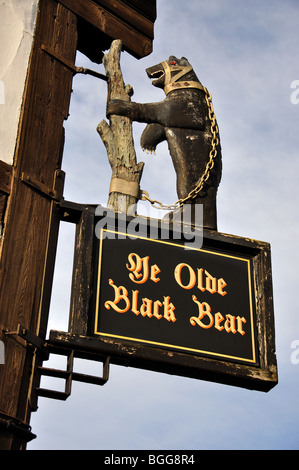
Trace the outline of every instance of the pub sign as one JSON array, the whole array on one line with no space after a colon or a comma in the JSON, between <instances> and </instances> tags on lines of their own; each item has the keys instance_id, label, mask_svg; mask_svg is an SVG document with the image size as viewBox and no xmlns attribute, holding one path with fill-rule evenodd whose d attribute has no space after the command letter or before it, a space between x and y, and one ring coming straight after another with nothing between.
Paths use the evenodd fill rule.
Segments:
<instances>
[{"instance_id":1,"label":"pub sign","mask_svg":"<svg viewBox=\"0 0 299 470\"><path fill-rule=\"evenodd\" d=\"M87 357L109 358L110 363L263 391L268 391L278 383L277 375L270 244L264 242L208 230L194 229L194 244L185 228L170 225L165 233L163 222L144 217L116 216L100 206L83 207L82 215L78 220L69 327L69 332L50 331L50 343L81 351Z\"/></svg>"},{"instance_id":2,"label":"pub sign","mask_svg":"<svg viewBox=\"0 0 299 470\"><path fill-rule=\"evenodd\" d=\"M153 219L141 219L138 228L131 231L129 220L104 224L101 218L96 229L97 249L94 264L95 275L91 333L95 341L110 352L116 363L196 378L211 380L259 390L270 390L277 382L274 330L270 245L264 242L198 229L199 236L194 238L197 243L191 243L184 238L185 232L173 230L163 237L162 222L158 223L158 231L153 237L150 228Z\"/></svg>"},{"instance_id":3,"label":"pub sign","mask_svg":"<svg viewBox=\"0 0 299 470\"><path fill-rule=\"evenodd\" d=\"M125 239L117 239L121 234L113 230L114 239L108 238L108 230L102 229L100 239L98 282L95 322L95 334L102 336L141 343L156 347L224 360L235 361L253 365L257 365L256 336L256 321L251 260L245 255L230 254L210 249L187 248L173 241L147 239L141 236L132 237L127 234Z\"/></svg>"}]
</instances>

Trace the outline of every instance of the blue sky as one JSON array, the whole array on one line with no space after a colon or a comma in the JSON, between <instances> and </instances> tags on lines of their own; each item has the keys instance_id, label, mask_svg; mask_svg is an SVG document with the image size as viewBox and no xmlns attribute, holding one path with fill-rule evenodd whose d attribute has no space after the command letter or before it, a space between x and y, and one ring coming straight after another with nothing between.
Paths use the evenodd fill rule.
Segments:
<instances>
[{"instance_id":1,"label":"blue sky","mask_svg":"<svg viewBox=\"0 0 299 470\"><path fill-rule=\"evenodd\" d=\"M299 365L291 362L292 342L299 339L298 290L297 270L298 260L297 242L299 233L298 210L299 132L299 104L291 103L291 82L299 80L298 41L299 5L297 1L284 0L210 0L206 2L198 0L158 0L158 16L155 26L154 52L149 56L138 61L126 53L122 53L121 62L124 79L134 87L134 102L160 101L164 98L163 91L153 88L145 73L145 68L166 59L171 55L188 57L202 83L211 91L221 137L223 164L223 175L218 194L218 230L225 233L271 242L275 318L279 384L267 394L217 384L122 367L111 366L110 381L103 387L74 383L71 397L64 403L40 398L38 411L32 415L31 425L38 438L28 445L29 449L244 449L299 449L298 410ZM77 76L74 80L73 92L69 119L66 123L66 141L63 165L66 176L65 198L74 202L106 204L111 173L105 149L95 127L105 116L106 84L91 77ZM138 142L144 125L134 123L134 135L137 159L146 163L141 186L154 198L170 204L176 201L175 178L166 143L159 145L155 158L142 152ZM71 267L73 226L62 226L49 328L67 331ZM78 55L77 65L86 65L103 72L103 65L89 64L82 55ZM98 373L93 365L83 363L86 373Z\"/></svg>"}]
</instances>

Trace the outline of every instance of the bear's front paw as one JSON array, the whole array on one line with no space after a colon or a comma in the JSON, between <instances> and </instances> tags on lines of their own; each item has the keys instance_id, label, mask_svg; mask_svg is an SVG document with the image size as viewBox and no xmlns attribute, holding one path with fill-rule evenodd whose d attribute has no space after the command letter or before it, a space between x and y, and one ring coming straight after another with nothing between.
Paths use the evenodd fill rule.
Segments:
<instances>
[{"instance_id":1,"label":"bear's front paw","mask_svg":"<svg viewBox=\"0 0 299 470\"><path fill-rule=\"evenodd\" d=\"M156 148L154 147L141 147L143 148L141 149L147 153L156 154Z\"/></svg>"},{"instance_id":2,"label":"bear's front paw","mask_svg":"<svg viewBox=\"0 0 299 470\"><path fill-rule=\"evenodd\" d=\"M108 119L111 115L119 115L121 116L130 117L131 112L131 108L130 103L122 100L112 100L107 104L107 108L106 113Z\"/></svg>"},{"instance_id":3,"label":"bear's front paw","mask_svg":"<svg viewBox=\"0 0 299 470\"><path fill-rule=\"evenodd\" d=\"M150 152L155 154L156 146L154 142L153 141L151 132L149 132L149 125L143 133L141 137L140 143L143 151L147 152L146 153Z\"/></svg>"},{"instance_id":4,"label":"bear's front paw","mask_svg":"<svg viewBox=\"0 0 299 470\"><path fill-rule=\"evenodd\" d=\"M152 123L147 125L142 134L140 142L142 149L147 152L154 153L155 155L155 151L158 144L164 140L165 140L165 132L164 128L160 125L155 123Z\"/></svg>"}]
</instances>

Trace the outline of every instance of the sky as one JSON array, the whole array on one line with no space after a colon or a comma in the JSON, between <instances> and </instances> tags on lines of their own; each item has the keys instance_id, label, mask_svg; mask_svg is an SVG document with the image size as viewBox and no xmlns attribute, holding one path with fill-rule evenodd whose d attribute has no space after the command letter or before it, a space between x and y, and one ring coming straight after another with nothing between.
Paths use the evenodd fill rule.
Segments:
<instances>
[{"instance_id":1,"label":"sky","mask_svg":"<svg viewBox=\"0 0 299 470\"><path fill-rule=\"evenodd\" d=\"M121 55L121 65L125 82L134 87L133 102L152 102L164 99L164 92L153 87L144 70L166 59L171 55L187 57L201 81L211 92L222 144L223 174L218 193L218 230L223 233L265 241L271 244L276 344L279 384L267 393L192 379L111 365L109 382L103 387L73 382L71 395L65 403L40 397L38 411L32 414L31 427L37 438L27 445L29 450L161 450L299 450L299 331L297 266L299 262L297 243L299 232L298 210L299 136L299 88L298 36L299 6L297 0L208 0L157 0L158 14L155 26L154 50L147 58L137 60L125 52ZM105 148L96 130L97 125L105 116L107 90L105 83L92 77L76 76L74 80L70 116L66 124L66 139L62 169L66 172L65 199L75 202L106 205L111 173ZM67 331L70 288L72 268L74 225L63 223L61 227L49 324L49 329ZM141 185L155 199L171 204L177 200L174 172L166 143L159 144L156 156L144 154L138 144L144 124L134 123L134 137L137 159L146 163ZM84 361L77 366L87 373L101 374L102 366ZM104 73L103 65L92 64L79 53L76 62ZM55 357L49 366L57 367L58 361Z\"/></svg>"}]
</instances>

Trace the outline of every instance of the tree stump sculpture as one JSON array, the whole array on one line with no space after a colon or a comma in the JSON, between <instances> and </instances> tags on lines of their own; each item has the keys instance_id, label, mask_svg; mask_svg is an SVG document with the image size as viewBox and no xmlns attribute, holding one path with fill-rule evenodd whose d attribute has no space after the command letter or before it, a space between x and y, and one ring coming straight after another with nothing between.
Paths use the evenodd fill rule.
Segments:
<instances>
[{"instance_id":1,"label":"tree stump sculpture","mask_svg":"<svg viewBox=\"0 0 299 470\"><path fill-rule=\"evenodd\" d=\"M106 148L110 165L112 169L111 185L109 191L108 206L115 211L124 212L130 215L135 215L136 208L136 204L139 198L139 185L144 165L144 162L137 163L132 130L132 120L128 117L114 115L109 117L109 124L103 119L97 127L97 130ZM119 39L112 42L110 50L103 58L103 62L108 80L108 96L107 101L119 99L130 103L133 92L131 85L125 85L120 65L120 56L122 47L122 43Z\"/></svg>"}]
</instances>

